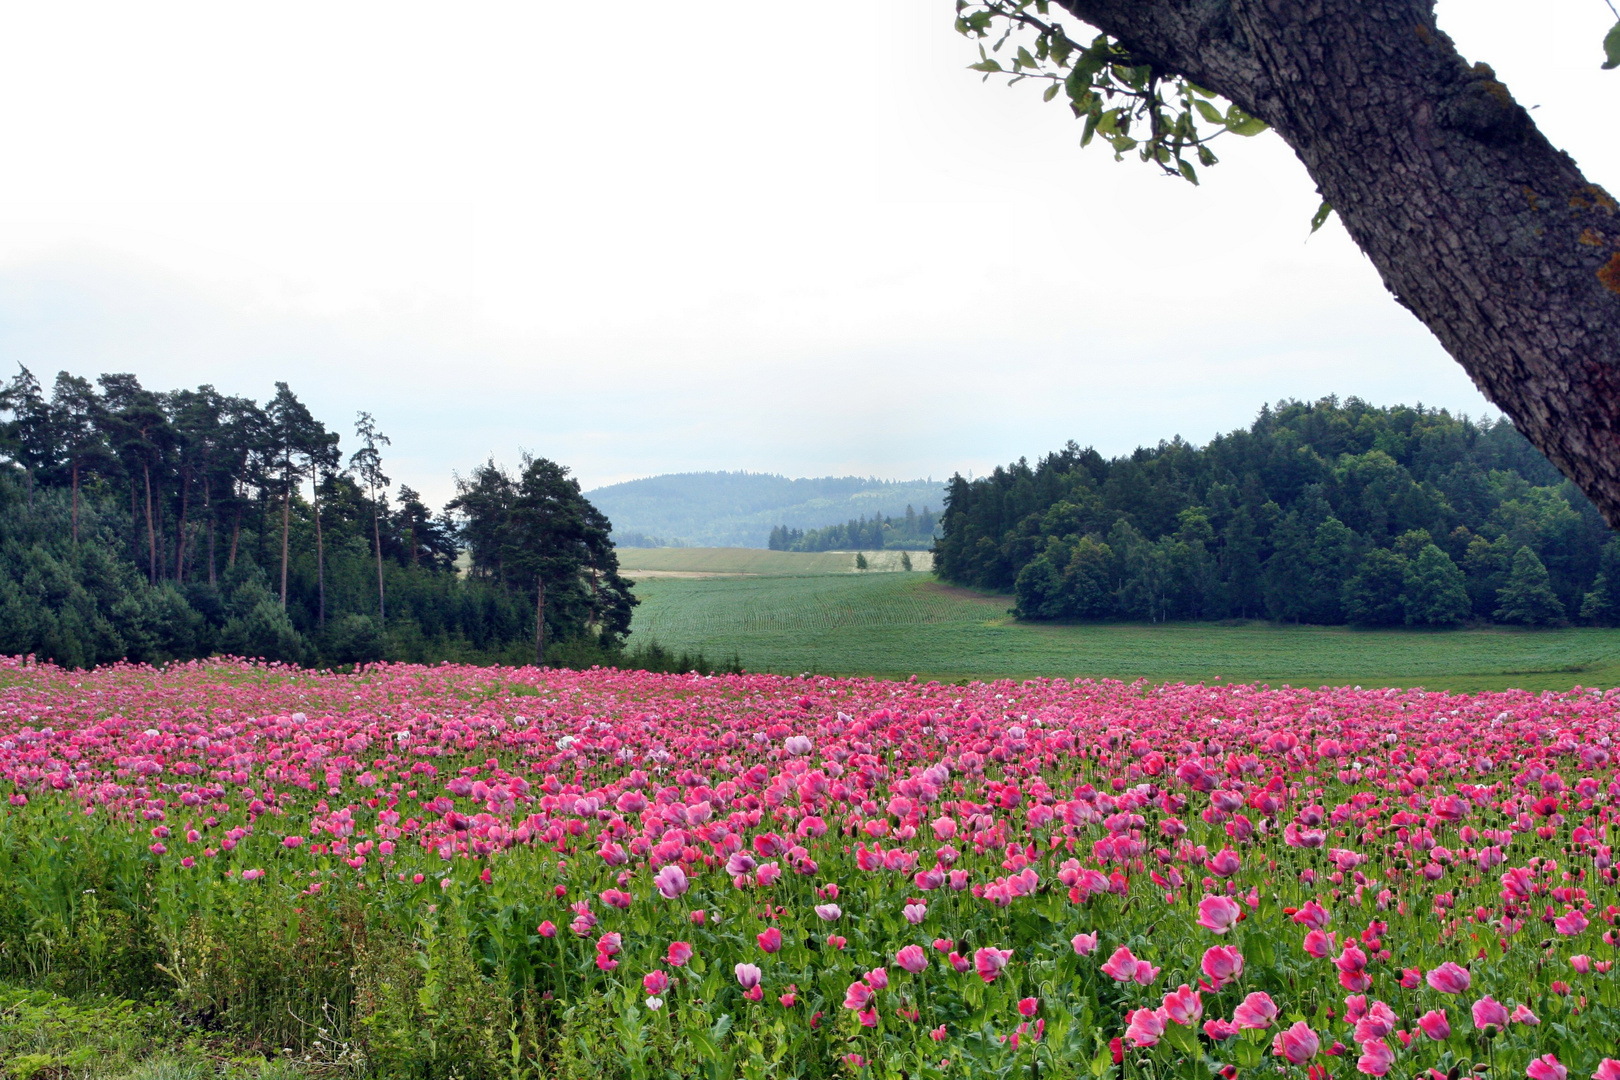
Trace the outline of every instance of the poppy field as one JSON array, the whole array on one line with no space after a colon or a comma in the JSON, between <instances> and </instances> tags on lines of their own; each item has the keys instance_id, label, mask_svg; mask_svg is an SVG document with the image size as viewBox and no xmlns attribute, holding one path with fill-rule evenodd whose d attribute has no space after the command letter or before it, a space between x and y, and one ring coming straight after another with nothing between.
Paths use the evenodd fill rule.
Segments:
<instances>
[{"instance_id":1,"label":"poppy field","mask_svg":"<svg viewBox=\"0 0 1620 1080\"><path fill-rule=\"evenodd\" d=\"M226 662L73 671L0 659L0 976L59 991L169 1001L194 1024L345 1075L420 1077L1089 1077L1099 1080L1268 1076L1620 1078L1614 819L1617 692L1439 694L1418 690L1304 689L1051 680L950 685L858 679L383 665L346 675Z\"/></svg>"}]
</instances>

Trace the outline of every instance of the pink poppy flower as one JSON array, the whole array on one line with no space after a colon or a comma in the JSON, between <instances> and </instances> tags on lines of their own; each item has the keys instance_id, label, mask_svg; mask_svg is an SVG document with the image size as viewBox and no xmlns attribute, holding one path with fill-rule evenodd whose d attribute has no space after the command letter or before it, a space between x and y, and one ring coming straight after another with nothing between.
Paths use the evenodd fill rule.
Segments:
<instances>
[{"instance_id":1,"label":"pink poppy flower","mask_svg":"<svg viewBox=\"0 0 1620 1080\"><path fill-rule=\"evenodd\" d=\"M1505 1029L1509 1021L1509 1012L1505 1007L1489 996L1485 996L1474 1003L1472 1007L1472 1018L1476 1028L1482 1030L1492 1026L1498 1030Z\"/></svg>"},{"instance_id":2,"label":"pink poppy flower","mask_svg":"<svg viewBox=\"0 0 1620 1080\"><path fill-rule=\"evenodd\" d=\"M1039 999L1035 997L1025 997L1018 1002L1017 1007L1020 1014L1026 1018L1033 1018L1039 1010Z\"/></svg>"},{"instance_id":3,"label":"pink poppy flower","mask_svg":"<svg viewBox=\"0 0 1620 1080\"><path fill-rule=\"evenodd\" d=\"M1318 903L1314 899L1307 902L1296 911L1292 918L1294 922L1301 924L1313 930L1321 930L1325 928L1330 919L1329 913Z\"/></svg>"},{"instance_id":4,"label":"pink poppy flower","mask_svg":"<svg viewBox=\"0 0 1620 1080\"><path fill-rule=\"evenodd\" d=\"M1240 951L1234 946L1216 946L1205 951L1200 968L1213 985L1216 990L1237 981L1244 971L1244 959Z\"/></svg>"},{"instance_id":5,"label":"pink poppy flower","mask_svg":"<svg viewBox=\"0 0 1620 1080\"><path fill-rule=\"evenodd\" d=\"M896 963L903 969L913 974L919 973L925 970L928 964L928 960L925 951L914 943L904 947L896 953Z\"/></svg>"},{"instance_id":6,"label":"pink poppy flower","mask_svg":"<svg viewBox=\"0 0 1620 1080\"><path fill-rule=\"evenodd\" d=\"M1204 1032L1212 1041L1219 1042L1235 1037L1238 1032L1238 1028L1228 1021L1220 1018L1212 1018L1204 1023L1203 1028Z\"/></svg>"},{"instance_id":7,"label":"pink poppy flower","mask_svg":"<svg viewBox=\"0 0 1620 1080\"><path fill-rule=\"evenodd\" d=\"M689 888L689 882L683 869L674 863L661 868L654 877L654 884L661 896L667 899L674 899L686 893Z\"/></svg>"},{"instance_id":8,"label":"pink poppy flower","mask_svg":"<svg viewBox=\"0 0 1620 1080\"><path fill-rule=\"evenodd\" d=\"M1620 1080L1620 1060L1612 1058L1604 1058L1593 1074L1593 1080Z\"/></svg>"},{"instance_id":9,"label":"pink poppy flower","mask_svg":"<svg viewBox=\"0 0 1620 1080\"><path fill-rule=\"evenodd\" d=\"M871 1001L874 993L866 983L861 981L856 981L848 987L843 1004L845 1008L855 1011L865 1009Z\"/></svg>"},{"instance_id":10,"label":"pink poppy flower","mask_svg":"<svg viewBox=\"0 0 1620 1080\"><path fill-rule=\"evenodd\" d=\"M1261 992L1252 992L1234 1009L1233 1022L1238 1029L1264 1029L1271 1025L1278 1013L1277 1007L1268 994Z\"/></svg>"},{"instance_id":11,"label":"pink poppy flower","mask_svg":"<svg viewBox=\"0 0 1620 1080\"><path fill-rule=\"evenodd\" d=\"M777 927L771 927L756 935L759 947L765 952L769 954L777 953L781 948L783 943L783 935Z\"/></svg>"},{"instance_id":12,"label":"pink poppy flower","mask_svg":"<svg viewBox=\"0 0 1620 1080\"><path fill-rule=\"evenodd\" d=\"M1167 1017L1171 1022L1184 1026L1195 1026L1202 1013L1201 994L1183 983L1177 990L1165 994L1162 1001L1162 1007Z\"/></svg>"},{"instance_id":13,"label":"pink poppy flower","mask_svg":"<svg viewBox=\"0 0 1620 1080\"><path fill-rule=\"evenodd\" d=\"M1370 1076L1385 1076L1394 1064L1394 1052L1383 1039L1367 1041L1361 1044L1361 1054L1357 1062L1357 1070Z\"/></svg>"},{"instance_id":14,"label":"pink poppy flower","mask_svg":"<svg viewBox=\"0 0 1620 1080\"><path fill-rule=\"evenodd\" d=\"M1098 949L1098 935L1095 931L1089 934L1077 933L1071 940L1071 946L1076 954L1082 956L1088 955Z\"/></svg>"},{"instance_id":15,"label":"pink poppy flower","mask_svg":"<svg viewBox=\"0 0 1620 1080\"><path fill-rule=\"evenodd\" d=\"M759 986L762 976L762 971L758 966L748 963L739 963L734 966L734 973L738 983L745 991L753 989Z\"/></svg>"},{"instance_id":16,"label":"pink poppy flower","mask_svg":"<svg viewBox=\"0 0 1620 1080\"><path fill-rule=\"evenodd\" d=\"M1150 1047L1156 1045L1165 1032L1166 1026L1166 1017L1159 1011L1142 1008L1129 1013L1125 1037L1138 1047Z\"/></svg>"},{"instance_id":17,"label":"pink poppy flower","mask_svg":"<svg viewBox=\"0 0 1620 1080\"><path fill-rule=\"evenodd\" d=\"M650 995L661 995L667 988L669 981L667 974L660 970L656 970L644 976L642 981L645 991Z\"/></svg>"},{"instance_id":18,"label":"pink poppy flower","mask_svg":"<svg viewBox=\"0 0 1620 1080\"><path fill-rule=\"evenodd\" d=\"M1418 1018L1417 1023L1424 1034L1429 1038L1436 1041L1442 1041L1450 1037L1451 1029L1448 1015L1444 1010L1434 1009Z\"/></svg>"},{"instance_id":19,"label":"pink poppy flower","mask_svg":"<svg viewBox=\"0 0 1620 1080\"><path fill-rule=\"evenodd\" d=\"M1013 956L1012 950L1005 950L989 947L976 950L973 960L976 971L986 984L993 982Z\"/></svg>"},{"instance_id":20,"label":"pink poppy flower","mask_svg":"<svg viewBox=\"0 0 1620 1080\"><path fill-rule=\"evenodd\" d=\"M1230 877L1240 871L1242 863L1241 859L1235 851L1228 847L1223 849L1215 855L1206 860L1206 868L1212 873L1220 877Z\"/></svg>"},{"instance_id":21,"label":"pink poppy flower","mask_svg":"<svg viewBox=\"0 0 1620 1080\"><path fill-rule=\"evenodd\" d=\"M674 941L668 947L665 960L671 965L677 967L684 966L690 959L694 952L693 946L683 941Z\"/></svg>"},{"instance_id":22,"label":"pink poppy flower","mask_svg":"<svg viewBox=\"0 0 1620 1080\"><path fill-rule=\"evenodd\" d=\"M1226 896L1204 896L1199 905L1198 924L1216 934L1224 934L1236 924L1242 914L1242 908L1237 902Z\"/></svg>"},{"instance_id":23,"label":"pink poppy flower","mask_svg":"<svg viewBox=\"0 0 1620 1080\"><path fill-rule=\"evenodd\" d=\"M1448 961L1428 972L1426 978L1428 985L1436 991L1447 994L1460 994L1467 990L1471 982L1471 977L1468 970L1452 962Z\"/></svg>"},{"instance_id":24,"label":"pink poppy flower","mask_svg":"<svg viewBox=\"0 0 1620 1080\"><path fill-rule=\"evenodd\" d=\"M1292 1064L1302 1064L1316 1056L1320 1048L1320 1040L1317 1034L1302 1020L1276 1034L1273 1041L1273 1053L1277 1056L1286 1058Z\"/></svg>"},{"instance_id":25,"label":"pink poppy flower","mask_svg":"<svg viewBox=\"0 0 1620 1080\"><path fill-rule=\"evenodd\" d=\"M1120 946L1101 967L1102 972L1119 982L1134 982L1144 985L1151 983L1161 969L1153 967L1146 961L1140 960L1134 956L1128 947Z\"/></svg>"},{"instance_id":26,"label":"pink poppy flower","mask_svg":"<svg viewBox=\"0 0 1620 1080\"><path fill-rule=\"evenodd\" d=\"M1567 1068L1559 1062L1555 1055L1548 1053L1530 1062L1526 1069L1526 1073L1530 1080L1566 1080L1568 1072Z\"/></svg>"},{"instance_id":27,"label":"pink poppy flower","mask_svg":"<svg viewBox=\"0 0 1620 1080\"><path fill-rule=\"evenodd\" d=\"M1580 911L1571 911L1570 912L1553 920L1554 929L1561 935L1570 936L1581 934L1590 923Z\"/></svg>"}]
</instances>

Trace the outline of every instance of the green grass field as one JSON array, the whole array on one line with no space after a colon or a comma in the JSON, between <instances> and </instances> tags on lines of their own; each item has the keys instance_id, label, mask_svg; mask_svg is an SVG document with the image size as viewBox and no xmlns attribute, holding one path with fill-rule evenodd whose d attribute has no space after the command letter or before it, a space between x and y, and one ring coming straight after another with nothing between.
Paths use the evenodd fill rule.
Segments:
<instances>
[{"instance_id":1,"label":"green grass field","mask_svg":"<svg viewBox=\"0 0 1620 1080\"><path fill-rule=\"evenodd\" d=\"M1432 632L1238 624L1036 624L1016 622L1007 613L1011 599L943 586L926 574L809 571L803 562L793 574L770 575L763 560L752 572L729 569L740 563L700 553L726 549L655 549L648 553L678 555L667 568L691 572L706 557L712 573L753 573L746 577L645 577L637 581L634 631L670 647L703 652L711 658L738 656L747 670L935 678L948 681L1035 676L1145 678L1155 681L1234 681L1311 686L1341 684L1414 686L1462 691L1519 687L1535 690L1620 684L1620 631L1584 628L1544 631L1491 629ZM756 552L780 558L791 553Z\"/></svg>"},{"instance_id":2,"label":"green grass field","mask_svg":"<svg viewBox=\"0 0 1620 1080\"><path fill-rule=\"evenodd\" d=\"M794 576L857 573L855 551L805 553L746 548L617 548L621 572L633 577L643 574L706 574ZM900 571L902 553L898 551L862 551L868 562L868 573ZM913 567L917 571L931 570L932 558L929 552L909 552Z\"/></svg>"}]
</instances>

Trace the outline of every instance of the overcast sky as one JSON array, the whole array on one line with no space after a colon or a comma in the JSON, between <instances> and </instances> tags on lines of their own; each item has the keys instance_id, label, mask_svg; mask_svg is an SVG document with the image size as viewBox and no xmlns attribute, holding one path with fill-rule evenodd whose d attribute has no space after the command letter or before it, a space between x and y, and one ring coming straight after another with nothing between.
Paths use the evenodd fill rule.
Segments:
<instances>
[{"instance_id":1,"label":"overcast sky","mask_svg":"<svg viewBox=\"0 0 1620 1080\"><path fill-rule=\"evenodd\" d=\"M1196 442L1250 421L1261 402L1334 393L1486 413L1489 407L1423 328L1397 305L1336 223L1306 241L1317 197L1304 171L1276 138L1224 139L1224 160L1197 189L1095 148L1082 151L1068 110L965 70L975 49L951 30L951 1L616 3L588 21L580 4L8 4L0 20L0 359L39 374L131 370L156 389L202 383L261 398L286 379L322 419L347 431L357 408L371 411L394 440L389 473L442 500L453 470L524 448L571 465L587 486L673 471L731 469L905 478L974 471L1076 440L1113 454L1178 433ZM1614 120L1620 75L1597 70L1610 13L1602 0L1547 0L1535 9L1502 0L1442 0L1439 19L1469 59L1490 61L1546 131L1599 182L1620 183Z\"/></svg>"}]
</instances>

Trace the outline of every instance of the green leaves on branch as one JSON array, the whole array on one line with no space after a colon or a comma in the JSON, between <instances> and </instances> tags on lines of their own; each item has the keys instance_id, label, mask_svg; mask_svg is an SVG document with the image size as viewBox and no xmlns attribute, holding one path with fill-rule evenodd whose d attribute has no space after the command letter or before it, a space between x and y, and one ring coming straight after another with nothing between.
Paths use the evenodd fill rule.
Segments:
<instances>
[{"instance_id":1,"label":"green leaves on branch","mask_svg":"<svg viewBox=\"0 0 1620 1080\"><path fill-rule=\"evenodd\" d=\"M1605 36L1603 44L1606 60L1601 66L1603 70L1610 70L1620 67L1620 21Z\"/></svg>"},{"instance_id":2,"label":"green leaves on branch","mask_svg":"<svg viewBox=\"0 0 1620 1080\"><path fill-rule=\"evenodd\" d=\"M1086 45L1069 38L1061 24L1048 19L1048 0L957 0L956 30L979 41L980 60L969 67L989 77L992 73L1009 75L1009 85L1029 79L1048 81L1042 100L1051 102L1061 94L1083 126L1080 145L1086 146L1099 136L1112 147L1117 161L1130 151L1168 173L1198 184L1196 166L1213 166L1218 160L1207 144L1223 133L1249 137L1265 131L1269 125L1232 104L1220 109L1212 92L1158 69L1106 35L1097 35ZM995 38L987 50L983 41Z\"/></svg>"},{"instance_id":3,"label":"green leaves on branch","mask_svg":"<svg viewBox=\"0 0 1620 1080\"><path fill-rule=\"evenodd\" d=\"M1311 219L1311 234L1317 232L1326 222L1333 212L1333 208L1328 200L1324 199Z\"/></svg>"}]
</instances>

